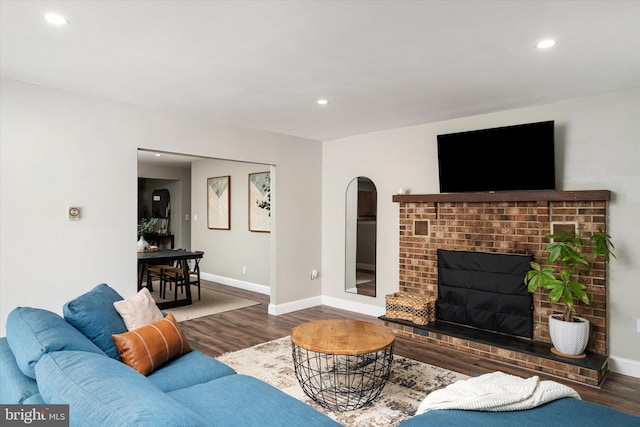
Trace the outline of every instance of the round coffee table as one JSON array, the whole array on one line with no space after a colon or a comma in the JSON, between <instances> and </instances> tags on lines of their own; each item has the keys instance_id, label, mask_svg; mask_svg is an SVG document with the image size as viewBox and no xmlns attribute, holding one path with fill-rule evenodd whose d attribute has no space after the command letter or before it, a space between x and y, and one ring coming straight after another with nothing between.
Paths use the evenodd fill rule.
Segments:
<instances>
[{"instance_id":1,"label":"round coffee table","mask_svg":"<svg viewBox=\"0 0 640 427\"><path fill-rule=\"evenodd\" d=\"M291 335L293 360L296 376L304 392L317 403L329 409L340 411L354 410L363 407L378 397L388 379L393 361L394 333L383 326L375 323L353 320L321 320L302 324L292 329Z\"/></svg>"}]
</instances>

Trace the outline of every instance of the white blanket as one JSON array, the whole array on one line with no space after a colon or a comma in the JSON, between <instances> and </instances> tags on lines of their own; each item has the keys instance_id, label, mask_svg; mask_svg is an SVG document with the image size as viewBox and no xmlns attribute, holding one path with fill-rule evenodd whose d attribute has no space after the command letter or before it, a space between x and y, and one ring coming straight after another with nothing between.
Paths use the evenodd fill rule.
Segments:
<instances>
[{"instance_id":1,"label":"white blanket","mask_svg":"<svg viewBox=\"0 0 640 427\"><path fill-rule=\"evenodd\" d=\"M560 398L569 397L580 399L579 395L574 389L553 381L540 381L538 375L527 379L499 372L493 372L468 379L458 381L442 389L437 390L429 394L420 404L416 414L420 414L434 409L454 409L488 411L512 411L529 409Z\"/></svg>"}]
</instances>

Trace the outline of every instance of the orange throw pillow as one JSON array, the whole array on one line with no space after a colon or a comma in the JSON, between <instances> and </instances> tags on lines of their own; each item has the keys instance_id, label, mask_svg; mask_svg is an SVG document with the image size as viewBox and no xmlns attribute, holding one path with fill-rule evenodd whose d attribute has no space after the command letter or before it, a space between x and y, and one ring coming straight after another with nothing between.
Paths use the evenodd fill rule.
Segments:
<instances>
[{"instance_id":1,"label":"orange throw pillow","mask_svg":"<svg viewBox=\"0 0 640 427\"><path fill-rule=\"evenodd\" d=\"M189 344L181 328L170 312L165 318L154 323L125 333L112 335L115 344L124 363L146 376L173 359L191 351Z\"/></svg>"}]
</instances>

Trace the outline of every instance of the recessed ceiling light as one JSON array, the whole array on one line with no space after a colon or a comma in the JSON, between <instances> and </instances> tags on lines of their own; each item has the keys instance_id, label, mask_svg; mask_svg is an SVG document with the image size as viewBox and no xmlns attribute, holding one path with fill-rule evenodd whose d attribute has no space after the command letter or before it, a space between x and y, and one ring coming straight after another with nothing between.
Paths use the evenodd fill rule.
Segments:
<instances>
[{"instance_id":1,"label":"recessed ceiling light","mask_svg":"<svg viewBox=\"0 0 640 427\"><path fill-rule=\"evenodd\" d=\"M62 15L54 13L45 13L47 14L43 15L43 19L48 22L55 25L67 25L69 24L69 20L67 19Z\"/></svg>"},{"instance_id":2,"label":"recessed ceiling light","mask_svg":"<svg viewBox=\"0 0 640 427\"><path fill-rule=\"evenodd\" d=\"M318 99L317 102L318 105L326 105L330 102L326 99Z\"/></svg>"},{"instance_id":3,"label":"recessed ceiling light","mask_svg":"<svg viewBox=\"0 0 640 427\"><path fill-rule=\"evenodd\" d=\"M555 40L549 39L545 39L547 40L543 40L537 43L536 46L539 49L545 49L550 48L556 45L556 44Z\"/></svg>"},{"instance_id":4,"label":"recessed ceiling light","mask_svg":"<svg viewBox=\"0 0 640 427\"><path fill-rule=\"evenodd\" d=\"M157 157L161 157L161 154L159 153L155 153L154 156Z\"/></svg>"}]
</instances>

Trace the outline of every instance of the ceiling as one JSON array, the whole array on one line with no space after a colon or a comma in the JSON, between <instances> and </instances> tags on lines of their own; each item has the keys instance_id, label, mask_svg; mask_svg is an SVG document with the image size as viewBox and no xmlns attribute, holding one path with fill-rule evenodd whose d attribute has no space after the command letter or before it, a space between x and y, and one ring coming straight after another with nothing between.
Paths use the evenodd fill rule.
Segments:
<instances>
[{"instance_id":1,"label":"ceiling","mask_svg":"<svg viewBox=\"0 0 640 427\"><path fill-rule=\"evenodd\" d=\"M191 168L192 162L203 159L203 157L172 153L152 151L139 149L137 153L137 158L139 163L145 163L163 167L172 167Z\"/></svg>"},{"instance_id":2,"label":"ceiling","mask_svg":"<svg viewBox=\"0 0 640 427\"><path fill-rule=\"evenodd\" d=\"M170 111L180 111L214 120L324 141L374 131L553 102L640 87L640 1L150 1L0 1L0 70L2 77L98 96ZM64 14L71 24L56 28L41 18L48 10ZM535 43L544 38L556 38L557 46L547 50L535 49ZM329 99L329 105L316 105L319 98Z\"/></svg>"}]
</instances>

